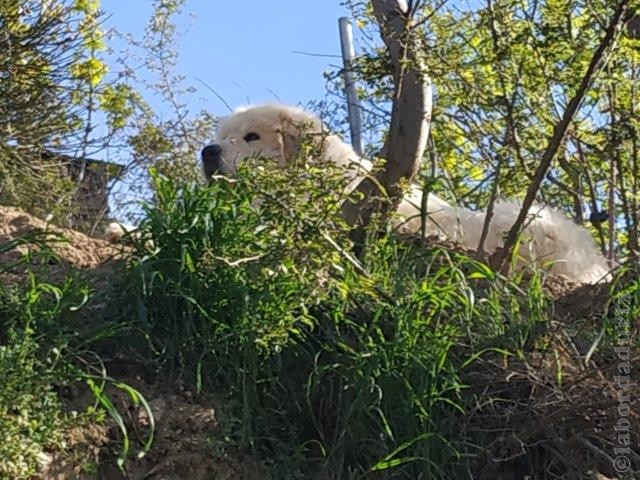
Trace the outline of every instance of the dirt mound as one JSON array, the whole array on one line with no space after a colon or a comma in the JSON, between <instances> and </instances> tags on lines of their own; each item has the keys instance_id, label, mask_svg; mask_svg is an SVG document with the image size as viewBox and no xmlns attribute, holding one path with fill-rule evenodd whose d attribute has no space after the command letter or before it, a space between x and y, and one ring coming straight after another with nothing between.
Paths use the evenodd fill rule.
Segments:
<instances>
[{"instance_id":1,"label":"dirt mound","mask_svg":"<svg viewBox=\"0 0 640 480\"><path fill-rule=\"evenodd\" d=\"M15 248L0 254L0 268L9 270L2 280L5 284L21 280L25 270L24 266L11 267L22 255L40 250L38 242L46 239L56 257L49 260L49 266L47 270L53 279L61 278L72 268L87 270L98 268L113 259L119 256L121 249L101 239L89 237L76 231L57 227L13 207L0 206L0 245L9 242L14 241L18 243Z\"/></svg>"},{"instance_id":2,"label":"dirt mound","mask_svg":"<svg viewBox=\"0 0 640 480\"><path fill-rule=\"evenodd\" d=\"M129 371L125 376L118 375L118 381L134 388L146 398L153 416L154 429L152 449L144 455L139 453L151 434L151 423L147 410L140 405L135 405L124 390L111 386L105 388L105 393L123 418L131 448L124 464L124 472L117 467L123 443L123 434L119 426L111 418L103 423L91 423L71 429L67 436L67 446L65 450L46 454L39 480L65 480L69 479L96 480L119 480L126 478L133 480L153 479L160 480L206 480L210 479L257 480L269 479L269 475L259 463L234 452L226 452L224 439L219 433L216 412L211 399L199 397L178 383L169 390L164 386L144 378L150 374L141 371L138 376ZM90 403L87 391L81 392L67 392L66 404L82 406Z\"/></svg>"},{"instance_id":3,"label":"dirt mound","mask_svg":"<svg viewBox=\"0 0 640 480\"><path fill-rule=\"evenodd\" d=\"M239 454L226 452L224 439L218 438L214 401L198 397L179 385L166 386L156 383L156 375L148 365L139 365L114 350L101 358L102 364L115 379L138 390L150 404L155 424L155 432L151 450L145 455L137 455L150 433L150 418L144 409L133 404L126 391L111 385L104 391L124 420L132 449L124 463L126 475L117 468L123 442L123 434L117 423L108 415L104 422L88 420L67 430L65 450L44 453L40 456L41 470L39 480L82 479L86 480L155 479L169 480L186 479L202 480L211 478L241 480L265 479L269 477L258 463ZM0 243L14 247L0 253L0 282L5 285L23 281L27 269L42 261L35 256L31 264L17 263L25 254L41 252L44 239L54 254L45 264L42 272L49 281L61 281L72 271L78 271L100 295L100 304L104 305L115 279L113 275L124 247L68 229L57 227L15 208L0 205ZM83 412L96 401L87 386L79 384L72 387L65 387L60 391L65 410ZM96 311L90 306L89 322L95 322Z\"/></svg>"},{"instance_id":4,"label":"dirt mound","mask_svg":"<svg viewBox=\"0 0 640 480\"><path fill-rule=\"evenodd\" d=\"M477 400L474 408L469 409L463 421L464 437L477 447L477 453L469 463L471 478L482 480L502 479L515 480L526 478L598 480L636 478L639 473L636 469L640 461L640 418L637 413L640 406L640 386L634 381L627 386L619 384L619 363L614 361L601 366L591 362L588 366L581 365L572 352L555 350L547 355L537 352L520 361L486 357L473 367L462 380L471 388L467 393ZM629 363L632 373L640 368L637 358ZM632 465L628 469L624 469L626 460Z\"/></svg>"}]
</instances>

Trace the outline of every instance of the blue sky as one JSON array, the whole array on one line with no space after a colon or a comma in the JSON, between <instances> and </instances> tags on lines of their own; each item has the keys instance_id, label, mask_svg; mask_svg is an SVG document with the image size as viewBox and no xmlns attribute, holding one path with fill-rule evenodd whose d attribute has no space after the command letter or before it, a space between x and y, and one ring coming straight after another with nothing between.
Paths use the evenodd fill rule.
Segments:
<instances>
[{"instance_id":1,"label":"blue sky","mask_svg":"<svg viewBox=\"0 0 640 480\"><path fill-rule=\"evenodd\" d=\"M332 66L341 64L338 28L338 18L350 13L336 0L188 0L178 21L179 29L186 32L179 44L180 61L177 71L186 77L185 83L198 88L204 101L194 97L190 103L193 112L205 108L218 116L229 112L223 103L197 81L199 77L224 98L232 107L280 99L284 102L305 104L309 101L322 99L325 94L325 84L322 74ZM101 7L108 17L106 25L141 38L152 11L152 0L102 0ZM148 98L157 110L162 111L162 104ZM336 57L301 55L297 51Z\"/></svg>"},{"instance_id":2,"label":"blue sky","mask_svg":"<svg viewBox=\"0 0 640 480\"><path fill-rule=\"evenodd\" d=\"M187 0L181 15L175 19L179 31L183 33L179 41L179 61L175 73L185 76L184 86L197 87L197 94L181 97L192 116L205 109L217 116L227 115L229 111L226 105L197 80L200 79L217 92L231 107L279 100L286 103L306 105L309 101L322 100L326 94L324 72L341 65L338 18L349 14L348 10L340 5L340 0ZM113 29L141 40L153 10L152 0L101 0L101 9L105 14L104 30ZM160 96L143 91L144 98L161 117L174 115L172 110ZM110 72L115 75L121 68L115 61L120 51L128 45L122 39L112 38L108 43L115 53L107 59ZM112 202L112 214L123 221L128 214L139 215L139 209L133 205L117 206L118 202ZM129 201L139 193L128 192L131 188L126 179L115 188L119 197ZM116 160L120 155L108 149L99 153L96 158ZM306 55L295 52L305 52L314 55Z\"/></svg>"}]
</instances>

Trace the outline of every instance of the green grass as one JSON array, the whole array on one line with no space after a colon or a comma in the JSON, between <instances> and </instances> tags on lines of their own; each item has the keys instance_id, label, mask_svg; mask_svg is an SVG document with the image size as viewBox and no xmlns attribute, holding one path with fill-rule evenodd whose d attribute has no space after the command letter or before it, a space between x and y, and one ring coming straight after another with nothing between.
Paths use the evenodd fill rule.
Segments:
<instances>
[{"instance_id":1,"label":"green grass","mask_svg":"<svg viewBox=\"0 0 640 480\"><path fill-rule=\"evenodd\" d=\"M519 286L491 272L486 266L465 256L438 248L404 244L391 233L370 236L361 263L352 259L346 227L334 218L338 199L323 193L319 177L327 178L326 170L308 171L303 165L281 175L246 169L232 182L217 180L209 186L179 184L155 175L156 203L147 210L136 241L136 252L129 261L128 303L134 306L132 329L143 332L151 355L167 365L170 377L186 377L201 390L224 392L224 435L232 447L248 449L268 463L277 478L302 478L319 468L338 478L363 478L369 475L398 478L450 478L450 464L458 459L461 449L452 433L451 419L463 412L461 370L485 351L518 352L535 339L540 325L546 325L550 309L537 275Z\"/></svg>"},{"instance_id":2,"label":"green grass","mask_svg":"<svg viewBox=\"0 0 640 480\"><path fill-rule=\"evenodd\" d=\"M90 348L105 346L123 354L135 350L142 361L160 367L164 380L189 382L198 392L217 398L216 411L221 425L210 437L211 453L219 455L243 451L264 462L274 479L302 479L321 471L325 478L454 479L486 439L461 437L470 401L463 378L483 358L525 362L530 351L555 354L553 336L569 332L577 344L590 346L591 355L610 356L619 320L637 316L640 294L638 279L621 281L612 290L611 305L605 318L585 319L572 325L559 325L554 318L554 305L543 290L541 273L508 280L466 255L422 242L407 243L379 224L369 232L361 259L353 258L349 232L337 215L341 199L331 192L339 191L342 175L323 165L310 166L301 162L285 172L272 172L253 163L233 180L218 179L207 186L177 182L153 173L155 198L132 241L118 295L110 294L105 319L93 314L89 331L77 330L77 318L94 299L89 285L72 276L54 285L44 278L52 254L38 238L16 240L0 247L1 252L29 240L43 247L40 259L22 258L23 265L31 265L26 281L0 293L0 478L28 478L36 470L38 454L61 443L69 417L62 410L56 387L78 381L88 383L96 402L120 428L121 444L117 464L124 470L133 452L153 449L153 420L137 446L126 422L108 395L107 385L126 392L133 403L150 410L140 393L97 369L87 370ZM555 383L563 383L563 366L558 361Z\"/></svg>"},{"instance_id":3,"label":"green grass","mask_svg":"<svg viewBox=\"0 0 640 480\"><path fill-rule=\"evenodd\" d=\"M34 339L28 336L22 338L12 338L9 345L0 345L0 377L3 385L0 389L0 478L7 479L29 478L36 470L38 458L44 448L59 445L62 439L62 417L59 400L51 388L55 375L45 359L38 352L38 346Z\"/></svg>"},{"instance_id":4,"label":"green grass","mask_svg":"<svg viewBox=\"0 0 640 480\"><path fill-rule=\"evenodd\" d=\"M86 422L96 421L103 416L88 404L85 412L64 411L59 393L62 387L89 382L95 395L96 405L109 403L102 387L111 379L87 367L95 362L94 354L88 350L87 334L77 328L83 309L90 301L92 292L88 284L71 271L66 278L51 281L50 265L61 263L49 246L65 240L48 232L35 232L0 244L0 253L6 253L22 245L28 245L27 253L17 256L16 260L0 266L0 392L0 479L15 480L31 478L37 472L46 452L63 449L68 429ZM129 393L134 403L141 403L149 410L143 397L128 386L115 382L110 382ZM20 281L5 283L5 274L19 272ZM123 452L127 453L127 431L123 428ZM117 411L105 409L114 417L118 415ZM100 324L100 319L92 316L93 323ZM106 329L106 324L98 326L97 331Z\"/></svg>"},{"instance_id":5,"label":"green grass","mask_svg":"<svg viewBox=\"0 0 640 480\"><path fill-rule=\"evenodd\" d=\"M52 253L46 246L43 235L37 234L3 243L0 247L0 251L6 252L22 244L36 244L41 250L38 256L23 256L11 265L4 265L3 269L22 267L27 269L26 282L0 288L0 413L0 478L13 479L28 478L37 471L38 459L44 449L59 445L64 437L62 432L64 421L60 401L52 386L64 376L63 345L60 341L59 326L52 327L63 311L69 308L70 302L75 303L79 289L69 283L59 287L40 281L34 270L52 258Z\"/></svg>"}]
</instances>

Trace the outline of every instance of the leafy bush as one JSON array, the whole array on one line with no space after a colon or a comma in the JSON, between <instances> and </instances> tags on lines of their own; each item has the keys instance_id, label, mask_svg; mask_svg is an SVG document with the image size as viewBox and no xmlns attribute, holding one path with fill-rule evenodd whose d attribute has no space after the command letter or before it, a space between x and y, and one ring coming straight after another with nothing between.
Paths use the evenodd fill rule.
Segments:
<instances>
[{"instance_id":1,"label":"leafy bush","mask_svg":"<svg viewBox=\"0 0 640 480\"><path fill-rule=\"evenodd\" d=\"M105 46L99 1L75 0L10 0L0 2L0 25L4 34L0 37L0 89L3 93L0 104L0 202L26 209L42 217L52 215L57 221L68 220L67 215L76 211L77 207L74 203L78 187L87 168L85 156L104 147L114 133L122 129L125 121L132 113L130 88L121 83L107 84L104 79L108 69L102 59ZM105 115L103 128L97 129L94 123L98 112ZM96 134L98 130L104 132L102 139Z\"/></svg>"},{"instance_id":2,"label":"leafy bush","mask_svg":"<svg viewBox=\"0 0 640 480\"><path fill-rule=\"evenodd\" d=\"M25 281L0 288L0 388L0 478L14 479L31 478L35 473L44 450L62 444L69 417L63 414L60 400L54 387L75 378L77 370L73 368L67 344L71 335L63 328L64 320L84 303L88 294L88 287L71 276L58 286L44 281L44 271L55 256L47 245L48 235L35 232L30 235L0 244L0 253L6 253L22 243L34 244L38 253L21 255L14 263L0 265L0 275L6 271L17 267L25 269Z\"/></svg>"},{"instance_id":3,"label":"leafy bush","mask_svg":"<svg viewBox=\"0 0 640 480\"><path fill-rule=\"evenodd\" d=\"M311 190L300 184L299 192L278 191L274 188L260 198L262 209L255 206L259 192L253 188L255 178L247 176L236 181L220 180L205 188L193 183L181 187L161 175L154 176L156 206L147 208L146 217L136 238L138 256L131 260L138 318L143 327L149 327L163 344L158 346L172 360L177 360L181 366L197 363L202 357L213 353L235 360L242 345L252 345L266 352L276 351L297 334L301 324L312 324L308 308L319 303L327 294L322 282L330 280L329 270L340 262L340 253L326 241L318 242L319 235L344 237L344 229L338 224L327 224L326 220L335 210L337 203L331 196L320 198L308 195L304 202L308 207L304 213L292 210L279 199L304 194ZM278 181L269 173L273 185L284 185L285 181ZM265 173L258 169L256 175L266 180Z\"/></svg>"},{"instance_id":4,"label":"leafy bush","mask_svg":"<svg viewBox=\"0 0 640 480\"><path fill-rule=\"evenodd\" d=\"M454 437L455 414L461 412L459 371L491 344L518 349L531 340L536 324L547 320L546 302L537 276L530 280L527 295L516 285L494 274L485 266L461 254L448 253L444 249L404 243L390 233L370 236L362 263L352 258L346 229L335 214L341 199L335 194L342 175L326 166L311 166L302 161L286 172L257 168L255 162L239 172L236 180L218 179L207 186L179 183L155 174L155 205L146 207L146 219L132 238L136 250L129 263L128 289L136 323L160 359L170 365L169 373L194 379L198 388L222 392L227 400L222 428L232 445L252 449L273 465L278 478L298 478L319 467L348 478L376 471L399 478L415 478L418 473L440 479L450 476L444 466L458 455Z\"/></svg>"},{"instance_id":5,"label":"leafy bush","mask_svg":"<svg viewBox=\"0 0 640 480\"><path fill-rule=\"evenodd\" d=\"M7 345L0 345L0 376L2 383L0 390L0 478L28 478L35 473L39 456L44 448L59 443L62 439L62 417L57 396L51 387L55 376L51 364L42 359L38 345L31 335L26 334L21 338L13 337ZM47 359L51 362L53 355Z\"/></svg>"},{"instance_id":6,"label":"leafy bush","mask_svg":"<svg viewBox=\"0 0 640 480\"><path fill-rule=\"evenodd\" d=\"M35 323L51 312L51 305L45 306L42 298L52 286L40 284L31 275L26 287L16 285L12 288L1 288L0 293L0 377L2 381L0 388L0 478L26 478L35 473L38 457L44 448L61 440L60 428L62 421L58 399L52 389L56 361L54 352L58 350L41 351ZM0 246L0 251L7 251L15 247L19 242L9 242Z\"/></svg>"}]
</instances>

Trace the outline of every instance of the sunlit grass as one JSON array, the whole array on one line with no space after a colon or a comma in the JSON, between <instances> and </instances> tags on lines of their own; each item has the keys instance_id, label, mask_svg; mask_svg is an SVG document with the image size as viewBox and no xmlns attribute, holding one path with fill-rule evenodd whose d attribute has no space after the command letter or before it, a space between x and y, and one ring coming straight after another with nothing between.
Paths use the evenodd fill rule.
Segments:
<instances>
[{"instance_id":1,"label":"sunlit grass","mask_svg":"<svg viewBox=\"0 0 640 480\"><path fill-rule=\"evenodd\" d=\"M233 182L222 179L208 186L182 185L156 175L156 203L146 211L146 218L135 238L136 250L130 261L128 289L137 327L142 329L160 361L167 362L169 375L189 378L201 389L225 392L226 423L222 427L234 445L250 449L274 465L279 474L320 467L337 475L389 471L408 475L427 471L430 478L448 478L446 465L459 457L459 450L446 422L463 412L461 370L486 350L517 355L532 338L536 326L548 322L548 301L536 276L518 286L467 256L436 247L406 244L390 234L370 235L362 262L353 262L346 229L339 221L312 221L317 218L332 219L336 199L315 193L312 173L305 188L289 188L286 206L277 201L283 193L277 179L255 188L261 174L244 170ZM279 182L291 182L297 172L291 172Z\"/></svg>"},{"instance_id":2,"label":"sunlit grass","mask_svg":"<svg viewBox=\"0 0 640 480\"><path fill-rule=\"evenodd\" d=\"M470 405L464 378L479 360L526 361L530 352L547 352L556 360L554 381L559 387L565 380L565 368L553 338L572 330L577 340L589 346L587 358L612 348L617 322L638 312L638 282L623 281L611 290L611 315L596 325L561 326L554 316L554 304L543 288L544 277L537 273L506 279L469 255L424 241L409 241L378 225L370 231L360 259L353 257L348 229L336 214L341 199L319 190L318 184L335 192L341 175L307 167L302 163L304 171L274 172L258 169L242 170L236 179L219 179L208 185L182 184L154 173L155 199L138 231L130 236L131 245L117 289L105 297L105 317L92 317L90 328L77 330L74 318L91 304L94 295L89 284L72 274L58 283L45 280L51 253L38 238L23 239L0 246L0 253L26 242L39 242L40 262L30 255L17 260L25 269L25 282L3 289L0 298L0 376L6 380L0 389L0 459L0 477L27 478L36 471L40 452L60 444L69 415L62 410L56 387L78 381L88 385L97 406L109 415L121 434L117 466L126 471L128 460L152 450L155 426L149 405L140 392L110 376L107 367L90 349L105 345L159 368L161 380L189 382L198 393L215 396L219 430L211 433L211 451L221 456L241 449L262 461L276 478L307 478L314 471L324 471L328 478L451 478L477 447L461 434ZM127 420L109 394L119 389L146 412L150 426L134 438Z\"/></svg>"}]
</instances>

